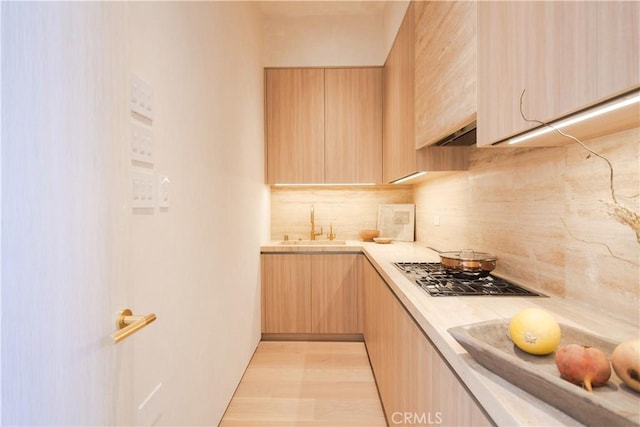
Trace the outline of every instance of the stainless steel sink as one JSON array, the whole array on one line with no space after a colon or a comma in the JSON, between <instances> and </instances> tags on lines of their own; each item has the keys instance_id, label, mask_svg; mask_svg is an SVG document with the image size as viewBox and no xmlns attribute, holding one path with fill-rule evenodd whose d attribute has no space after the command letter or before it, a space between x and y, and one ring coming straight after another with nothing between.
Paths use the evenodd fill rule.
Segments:
<instances>
[{"instance_id":1,"label":"stainless steel sink","mask_svg":"<svg viewBox=\"0 0 640 427\"><path fill-rule=\"evenodd\" d=\"M307 245L324 246L328 246L345 245L347 241L341 240L330 240L326 239L318 240L304 240L300 239L298 240L294 240L280 241L279 244L288 246L295 245Z\"/></svg>"}]
</instances>

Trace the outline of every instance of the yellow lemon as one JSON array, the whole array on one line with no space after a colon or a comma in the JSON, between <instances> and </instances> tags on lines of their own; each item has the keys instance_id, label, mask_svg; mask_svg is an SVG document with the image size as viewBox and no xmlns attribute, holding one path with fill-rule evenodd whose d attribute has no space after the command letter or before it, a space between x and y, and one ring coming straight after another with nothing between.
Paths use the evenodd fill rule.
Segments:
<instances>
[{"instance_id":1,"label":"yellow lemon","mask_svg":"<svg viewBox=\"0 0 640 427\"><path fill-rule=\"evenodd\" d=\"M516 346L525 352L536 355L543 355L551 353L556 349L560 342L561 336L560 326L553 315L542 309L533 307L524 309L517 313L511 320L509 327L509 331L511 339Z\"/></svg>"}]
</instances>

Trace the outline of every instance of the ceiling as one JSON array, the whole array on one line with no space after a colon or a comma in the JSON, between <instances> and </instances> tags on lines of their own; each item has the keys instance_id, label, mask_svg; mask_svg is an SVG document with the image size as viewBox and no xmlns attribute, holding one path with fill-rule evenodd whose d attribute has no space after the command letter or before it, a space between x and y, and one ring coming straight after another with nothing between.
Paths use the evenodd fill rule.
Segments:
<instances>
[{"instance_id":1,"label":"ceiling","mask_svg":"<svg viewBox=\"0 0 640 427\"><path fill-rule=\"evenodd\" d=\"M385 4L389 1L359 1L355 0L347 1L339 1L327 0L323 1L304 0L300 1L261 1L260 6L264 15L268 17L289 17L287 18L319 16L317 17L357 15L380 15L384 13Z\"/></svg>"},{"instance_id":2,"label":"ceiling","mask_svg":"<svg viewBox=\"0 0 640 427\"><path fill-rule=\"evenodd\" d=\"M375 66L383 64L408 5L409 0L318 0L276 1L264 0L257 3L263 14L263 64L267 67Z\"/></svg>"}]
</instances>

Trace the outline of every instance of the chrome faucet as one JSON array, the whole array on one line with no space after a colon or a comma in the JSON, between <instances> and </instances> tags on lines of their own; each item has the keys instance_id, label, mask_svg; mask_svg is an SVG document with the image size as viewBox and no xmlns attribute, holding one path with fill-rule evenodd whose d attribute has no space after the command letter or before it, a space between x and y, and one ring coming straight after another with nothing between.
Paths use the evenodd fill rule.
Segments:
<instances>
[{"instance_id":1,"label":"chrome faucet","mask_svg":"<svg viewBox=\"0 0 640 427\"><path fill-rule=\"evenodd\" d=\"M310 217L311 223L310 221L311 226L310 235L310 240L316 240L316 236L322 235L323 231L322 226L320 231L318 234L315 230L315 223L314 204L313 206L312 204L310 213Z\"/></svg>"}]
</instances>

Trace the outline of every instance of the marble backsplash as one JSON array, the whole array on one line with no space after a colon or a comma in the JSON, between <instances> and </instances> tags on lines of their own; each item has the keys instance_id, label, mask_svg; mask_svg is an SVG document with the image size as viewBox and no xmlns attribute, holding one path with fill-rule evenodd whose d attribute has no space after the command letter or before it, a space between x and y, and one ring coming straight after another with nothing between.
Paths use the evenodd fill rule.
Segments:
<instances>
[{"instance_id":1,"label":"marble backsplash","mask_svg":"<svg viewBox=\"0 0 640 427\"><path fill-rule=\"evenodd\" d=\"M378 204L394 204L413 203L413 191L411 186L399 186L369 186L329 187L271 187L271 240L282 240L284 235L288 235L290 239L308 239L310 230L310 210L313 205L315 209L315 219L317 232L322 226L326 237L331 224L338 240L359 239L358 233L362 229L376 229Z\"/></svg>"},{"instance_id":2,"label":"marble backsplash","mask_svg":"<svg viewBox=\"0 0 640 427\"><path fill-rule=\"evenodd\" d=\"M416 204L416 240L443 250L468 248L495 253L499 258L496 270L542 292L565 297L640 324L640 245L632 229L613 218L610 212L611 193L608 167L603 160L589 153L576 144L563 147L529 148L472 148L470 171L424 181L414 187L414 200ZM640 131L637 128L587 141L588 146L607 157L613 163L615 192L619 203L636 212L640 212Z\"/></svg>"}]
</instances>

